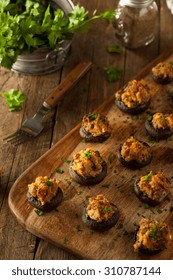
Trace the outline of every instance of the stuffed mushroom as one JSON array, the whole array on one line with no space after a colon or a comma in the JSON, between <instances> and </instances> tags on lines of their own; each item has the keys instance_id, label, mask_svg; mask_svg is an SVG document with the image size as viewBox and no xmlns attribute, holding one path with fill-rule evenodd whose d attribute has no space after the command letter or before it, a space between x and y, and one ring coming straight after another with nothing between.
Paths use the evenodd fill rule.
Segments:
<instances>
[{"instance_id":1,"label":"stuffed mushroom","mask_svg":"<svg viewBox=\"0 0 173 280\"><path fill-rule=\"evenodd\" d=\"M134 190L138 198L142 201L152 206L154 206L161 203L165 197L169 194L170 188L171 183L169 179L165 176L163 172L161 172L153 173L152 171L146 175L141 177L140 179L136 181L134 186Z\"/></svg>"},{"instance_id":2,"label":"stuffed mushroom","mask_svg":"<svg viewBox=\"0 0 173 280\"><path fill-rule=\"evenodd\" d=\"M149 255L153 255L158 253L165 249L166 248L168 248L170 240L171 240L171 234L169 226L164 222L160 221L158 221L146 218L142 218L139 224L139 227L135 235L135 242L133 246L135 251L145 254Z\"/></svg>"},{"instance_id":3,"label":"stuffed mushroom","mask_svg":"<svg viewBox=\"0 0 173 280\"><path fill-rule=\"evenodd\" d=\"M158 112L154 114L149 116L145 123L145 127L149 135L157 139L164 139L170 137L172 134L173 136L173 114L166 114Z\"/></svg>"},{"instance_id":4,"label":"stuffed mushroom","mask_svg":"<svg viewBox=\"0 0 173 280\"><path fill-rule=\"evenodd\" d=\"M114 226L117 222L120 216L120 214L118 208L107 199L103 194L100 194L95 197L97 198L90 197L88 203L88 204L84 209L82 217L83 221L90 229L98 231L105 231L109 229Z\"/></svg>"},{"instance_id":5,"label":"stuffed mushroom","mask_svg":"<svg viewBox=\"0 0 173 280\"><path fill-rule=\"evenodd\" d=\"M87 143L88 142L102 142L109 138L111 134L111 128L108 120L106 116L102 114L98 113L99 114L94 113L96 114L88 114L84 115L82 122L81 128L80 129L80 133L81 137L85 139Z\"/></svg>"},{"instance_id":6,"label":"stuffed mushroom","mask_svg":"<svg viewBox=\"0 0 173 280\"><path fill-rule=\"evenodd\" d=\"M154 80L158 83L163 84L167 84L173 81L173 62L161 62L156 65L156 66L152 68L151 74Z\"/></svg>"},{"instance_id":7,"label":"stuffed mushroom","mask_svg":"<svg viewBox=\"0 0 173 280\"><path fill-rule=\"evenodd\" d=\"M150 103L151 95L151 90L147 83L143 80L138 81L136 80L132 80L125 86L121 89L115 93L115 102L118 108L122 111L128 114L135 115L144 112L148 107Z\"/></svg>"},{"instance_id":8,"label":"stuffed mushroom","mask_svg":"<svg viewBox=\"0 0 173 280\"><path fill-rule=\"evenodd\" d=\"M147 165L151 162L152 158L152 152L150 146L146 143L137 139L132 136L129 138L121 145L120 146L118 153L118 157L121 163L125 166L131 169L139 169Z\"/></svg>"},{"instance_id":9,"label":"stuffed mushroom","mask_svg":"<svg viewBox=\"0 0 173 280\"><path fill-rule=\"evenodd\" d=\"M107 173L107 165L106 163L101 156L99 152L91 148L87 148L87 149L81 151L74 154L72 162L69 168L69 172L71 177L72 178L77 182L82 185L93 185L98 183L103 180Z\"/></svg>"},{"instance_id":10,"label":"stuffed mushroom","mask_svg":"<svg viewBox=\"0 0 173 280\"><path fill-rule=\"evenodd\" d=\"M46 176L38 176L34 182L28 185L28 190L27 194L28 202L35 208L39 209L39 210L44 212L48 212L56 208L61 202L63 198L63 193L61 187L63 187L63 183L61 181L57 181L55 178L50 178Z\"/></svg>"}]
</instances>

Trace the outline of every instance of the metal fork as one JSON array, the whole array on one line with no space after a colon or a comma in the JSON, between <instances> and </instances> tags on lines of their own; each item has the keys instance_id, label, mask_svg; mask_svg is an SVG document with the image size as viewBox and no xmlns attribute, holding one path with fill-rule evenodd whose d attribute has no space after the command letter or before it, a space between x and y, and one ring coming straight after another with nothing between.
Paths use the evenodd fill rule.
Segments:
<instances>
[{"instance_id":1,"label":"metal fork","mask_svg":"<svg viewBox=\"0 0 173 280\"><path fill-rule=\"evenodd\" d=\"M35 115L30 119L26 119L18 130L12 134L4 138L3 141L9 142L15 146L20 144L28 140L30 140L40 134L44 127L42 123L42 121L44 117L51 109L55 107L65 94L71 90L76 84L88 71L91 67L92 63L90 62L80 62L67 76L49 95L44 101L42 105Z\"/></svg>"}]
</instances>

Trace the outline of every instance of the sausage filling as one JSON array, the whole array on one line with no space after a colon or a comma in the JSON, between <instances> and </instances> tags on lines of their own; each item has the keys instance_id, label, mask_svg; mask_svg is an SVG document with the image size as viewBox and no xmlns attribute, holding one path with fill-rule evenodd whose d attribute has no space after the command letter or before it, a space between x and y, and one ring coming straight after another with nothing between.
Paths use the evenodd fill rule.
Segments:
<instances>
[{"instance_id":1,"label":"sausage filling","mask_svg":"<svg viewBox=\"0 0 173 280\"><path fill-rule=\"evenodd\" d=\"M165 79L166 78L171 78L172 80L173 76L173 63L171 62L160 62L160 63L156 65L156 66L152 68L152 72L156 77Z\"/></svg>"},{"instance_id":2,"label":"sausage filling","mask_svg":"<svg viewBox=\"0 0 173 280\"><path fill-rule=\"evenodd\" d=\"M111 205L111 204L107 198L102 194L98 194L96 198L91 197L90 199L89 197L89 203L87 207L87 215L93 220L98 221L96 222L101 222L106 221L111 218L114 213L118 212L118 209L113 205Z\"/></svg>"},{"instance_id":3,"label":"sausage filling","mask_svg":"<svg viewBox=\"0 0 173 280\"><path fill-rule=\"evenodd\" d=\"M42 177L43 176L38 176L34 182L28 185L28 189L31 196L38 199L41 203L43 205L48 202L50 202L52 198L56 196L58 189L61 183L62 182L57 182L55 178L50 179L50 178L46 176Z\"/></svg>"},{"instance_id":4,"label":"sausage filling","mask_svg":"<svg viewBox=\"0 0 173 280\"><path fill-rule=\"evenodd\" d=\"M164 172L159 172L155 174L152 173L152 170L150 173L145 176L142 176L139 181L138 184L139 187L141 191L146 193L148 197L154 200L160 201L161 200L165 197L169 190L170 186L170 182L168 178L162 173Z\"/></svg>"},{"instance_id":5,"label":"sausage filling","mask_svg":"<svg viewBox=\"0 0 173 280\"><path fill-rule=\"evenodd\" d=\"M150 99L150 89L148 85L146 84L144 80L136 81L138 80L133 80L129 82L125 88L123 88L116 93L115 95L116 99L123 102L126 106L130 108L134 108L138 106L139 105L147 103Z\"/></svg>"},{"instance_id":6,"label":"sausage filling","mask_svg":"<svg viewBox=\"0 0 173 280\"><path fill-rule=\"evenodd\" d=\"M97 151L95 151L91 148L87 148L86 150L82 150L74 155L73 158L72 168L80 175L84 177L94 177L102 172L103 168L103 165L104 161L100 155L101 154Z\"/></svg>"},{"instance_id":7,"label":"sausage filling","mask_svg":"<svg viewBox=\"0 0 173 280\"><path fill-rule=\"evenodd\" d=\"M155 129L160 129L167 130L165 129L173 130L173 114L167 114L159 113L155 113L153 116L152 120L152 124Z\"/></svg>"},{"instance_id":8,"label":"sausage filling","mask_svg":"<svg viewBox=\"0 0 173 280\"><path fill-rule=\"evenodd\" d=\"M88 114L84 116L82 123L82 125L86 131L90 133L95 137L103 135L111 132L111 129L107 117L101 114Z\"/></svg>"},{"instance_id":9,"label":"sausage filling","mask_svg":"<svg viewBox=\"0 0 173 280\"><path fill-rule=\"evenodd\" d=\"M143 249L147 249L152 251L167 248L168 244L171 239L171 235L169 227L166 223L158 221L154 221L150 219L144 218L140 221L139 225L139 229L137 233L135 245L134 243L133 247L134 245L134 249L136 252L139 248Z\"/></svg>"},{"instance_id":10,"label":"sausage filling","mask_svg":"<svg viewBox=\"0 0 173 280\"><path fill-rule=\"evenodd\" d=\"M142 143L137 140L132 136L123 144L121 151L121 155L124 160L128 162L134 160L138 162L146 162L149 157L151 153L151 148L146 146Z\"/></svg>"}]
</instances>

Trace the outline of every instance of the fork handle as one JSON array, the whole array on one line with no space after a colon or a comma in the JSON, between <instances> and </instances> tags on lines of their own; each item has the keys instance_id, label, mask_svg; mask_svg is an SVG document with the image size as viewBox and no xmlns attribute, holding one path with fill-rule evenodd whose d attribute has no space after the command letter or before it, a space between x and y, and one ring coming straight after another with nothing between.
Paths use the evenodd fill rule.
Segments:
<instances>
[{"instance_id":1,"label":"fork handle","mask_svg":"<svg viewBox=\"0 0 173 280\"><path fill-rule=\"evenodd\" d=\"M91 62L82 62L78 64L66 77L52 92L45 100L43 104L46 108L50 109L54 107L55 107L65 94L69 92L84 75L86 73L87 73L90 68L91 68L92 64Z\"/></svg>"}]
</instances>

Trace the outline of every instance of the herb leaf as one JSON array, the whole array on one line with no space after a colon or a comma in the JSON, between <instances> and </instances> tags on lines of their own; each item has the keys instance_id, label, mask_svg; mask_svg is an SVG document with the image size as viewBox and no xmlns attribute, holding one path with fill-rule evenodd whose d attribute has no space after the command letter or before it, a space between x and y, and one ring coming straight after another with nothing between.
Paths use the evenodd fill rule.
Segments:
<instances>
[{"instance_id":1,"label":"herb leaf","mask_svg":"<svg viewBox=\"0 0 173 280\"><path fill-rule=\"evenodd\" d=\"M2 92L0 92L0 96L1 95L5 98L6 102L6 103L9 107L9 110L12 111L20 111L22 108L21 104L26 101L26 96L21 92L23 91L12 89L11 89L4 93Z\"/></svg>"},{"instance_id":2,"label":"herb leaf","mask_svg":"<svg viewBox=\"0 0 173 280\"><path fill-rule=\"evenodd\" d=\"M149 180L153 174L153 172L151 170L150 173L145 176L144 181L149 181Z\"/></svg>"},{"instance_id":3,"label":"herb leaf","mask_svg":"<svg viewBox=\"0 0 173 280\"><path fill-rule=\"evenodd\" d=\"M107 75L109 83L110 82L114 82L116 81L122 76L123 72L121 69L113 67L104 67L104 69Z\"/></svg>"},{"instance_id":4,"label":"herb leaf","mask_svg":"<svg viewBox=\"0 0 173 280\"><path fill-rule=\"evenodd\" d=\"M121 53L122 49L122 47L118 45L114 45L107 47L107 51L110 53Z\"/></svg>"}]
</instances>

